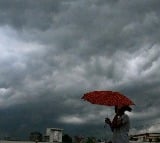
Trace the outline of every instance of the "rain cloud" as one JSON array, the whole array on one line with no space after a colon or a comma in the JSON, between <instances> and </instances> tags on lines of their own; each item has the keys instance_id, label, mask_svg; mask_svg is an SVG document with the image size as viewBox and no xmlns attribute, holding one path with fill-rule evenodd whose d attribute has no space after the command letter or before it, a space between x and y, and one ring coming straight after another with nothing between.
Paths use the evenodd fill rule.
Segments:
<instances>
[{"instance_id":1,"label":"rain cloud","mask_svg":"<svg viewBox=\"0 0 160 143\"><path fill-rule=\"evenodd\" d=\"M137 131L141 132L146 130L146 124L148 125L147 130L154 132L159 132L159 119L160 113L158 109L160 100L159 96L160 88L160 63L160 45L159 41L160 17L159 19L160 12L159 7L160 1L140 0L129 1L125 0L111 0L107 1L103 0L53 0L11 0L0 0L0 48L1 52L0 61L0 111L1 115L0 120L0 131L1 137L8 136L18 137L23 130L24 133L23 137L28 137L30 132L34 130L38 130L44 132L47 127L56 127L63 128L66 133L73 135L84 135L89 136L96 135L99 137L104 137L104 119L107 115L113 117L113 109L109 107L94 106L81 100L82 95L86 92L94 90L114 90L119 91L133 100L137 104L133 108L133 112L129 114L131 118L132 126L132 131Z\"/></svg>"}]
</instances>

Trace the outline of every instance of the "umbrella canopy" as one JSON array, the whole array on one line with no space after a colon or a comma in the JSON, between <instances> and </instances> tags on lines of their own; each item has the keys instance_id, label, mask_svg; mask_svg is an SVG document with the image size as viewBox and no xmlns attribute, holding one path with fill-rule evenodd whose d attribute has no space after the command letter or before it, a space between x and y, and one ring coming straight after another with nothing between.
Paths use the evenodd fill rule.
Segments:
<instances>
[{"instance_id":1,"label":"umbrella canopy","mask_svg":"<svg viewBox=\"0 0 160 143\"><path fill-rule=\"evenodd\" d=\"M130 100L130 99L118 92L108 91L94 91L86 93L85 93L82 98L82 99L86 100L91 103L94 104L102 105L111 106L124 106L135 105L133 101Z\"/></svg>"}]
</instances>

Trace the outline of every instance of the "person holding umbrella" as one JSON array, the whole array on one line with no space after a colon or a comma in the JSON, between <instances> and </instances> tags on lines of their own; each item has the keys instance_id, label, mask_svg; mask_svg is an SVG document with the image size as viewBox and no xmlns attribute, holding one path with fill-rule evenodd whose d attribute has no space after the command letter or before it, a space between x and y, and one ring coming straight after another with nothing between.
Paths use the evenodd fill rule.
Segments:
<instances>
[{"instance_id":1,"label":"person holding umbrella","mask_svg":"<svg viewBox=\"0 0 160 143\"><path fill-rule=\"evenodd\" d=\"M115 106L115 111L116 115L114 117L112 121L108 118L105 119L105 123L107 123L110 127L113 133L112 139L112 143L129 143L129 137L128 135L130 127L130 120L127 114L125 114L125 111L127 111L131 112L133 110L128 106L123 106L121 107Z\"/></svg>"},{"instance_id":2,"label":"person holding umbrella","mask_svg":"<svg viewBox=\"0 0 160 143\"><path fill-rule=\"evenodd\" d=\"M113 120L112 121L108 118L105 119L105 123L110 125L108 126L110 126L113 133L112 142L113 143L129 143L129 139L128 134L130 126L130 122L129 118L127 114L125 114L125 111L127 111L131 112L132 109L128 106L133 105L135 105L133 101L119 92L115 91L106 91L100 90L102 91L94 91L88 92L83 95L81 99L82 99L91 103L94 104L108 106L115 106L115 112L116 114Z\"/></svg>"}]
</instances>

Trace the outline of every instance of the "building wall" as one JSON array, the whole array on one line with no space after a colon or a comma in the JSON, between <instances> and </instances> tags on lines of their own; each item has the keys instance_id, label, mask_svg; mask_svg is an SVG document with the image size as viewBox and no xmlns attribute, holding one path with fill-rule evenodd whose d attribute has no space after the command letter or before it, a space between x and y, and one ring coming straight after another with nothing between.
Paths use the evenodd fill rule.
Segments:
<instances>
[{"instance_id":1,"label":"building wall","mask_svg":"<svg viewBox=\"0 0 160 143\"><path fill-rule=\"evenodd\" d=\"M63 129L55 128L47 128L46 131L46 135L44 136L45 138L43 142L37 140L33 141L34 140L30 141L22 141L16 140L18 141L6 140L0 140L0 143L62 143L62 133Z\"/></svg>"},{"instance_id":2,"label":"building wall","mask_svg":"<svg viewBox=\"0 0 160 143\"><path fill-rule=\"evenodd\" d=\"M12 141L0 140L0 143L51 143L49 142L39 142L27 141ZM58 142L54 142L52 143L56 143Z\"/></svg>"},{"instance_id":3,"label":"building wall","mask_svg":"<svg viewBox=\"0 0 160 143\"><path fill-rule=\"evenodd\" d=\"M46 132L46 136L50 137L49 138L49 142L62 142L62 133L63 129L55 128L47 128Z\"/></svg>"},{"instance_id":4,"label":"building wall","mask_svg":"<svg viewBox=\"0 0 160 143\"><path fill-rule=\"evenodd\" d=\"M142 134L134 135L133 134L132 139L137 139L137 143L138 141L141 142L155 142L159 143L160 141L160 133L144 133L146 134Z\"/></svg>"},{"instance_id":5,"label":"building wall","mask_svg":"<svg viewBox=\"0 0 160 143\"><path fill-rule=\"evenodd\" d=\"M36 142L30 141L12 141L0 140L0 143L36 143ZM50 143L48 142L37 142L38 143Z\"/></svg>"}]
</instances>

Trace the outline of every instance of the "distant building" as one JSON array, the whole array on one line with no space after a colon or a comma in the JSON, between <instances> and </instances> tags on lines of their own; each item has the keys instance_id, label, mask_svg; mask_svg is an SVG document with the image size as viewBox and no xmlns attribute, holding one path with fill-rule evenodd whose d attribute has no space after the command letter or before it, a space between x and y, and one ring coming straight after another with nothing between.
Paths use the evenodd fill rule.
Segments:
<instances>
[{"instance_id":1,"label":"distant building","mask_svg":"<svg viewBox=\"0 0 160 143\"><path fill-rule=\"evenodd\" d=\"M38 132L34 132L30 133L30 140L28 141L12 140L10 139L12 138L5 138L4 140L0 140L0 143L62 143L62 133L63 129L55 128L47 128L46 130L46 134L44 135L44 139L42 134Z\"/></svg>"},{"instance_id":2,"label":"distant building","mask_svg":"<svg viewBox=\"0 0 160 143\"><path fill-rule=\"evenodd\" d=\"M144 142L160 142L160 133L146 133L142 134L132 135L130 137L130 141L134 141L135 143L135 141L139 142L137 141Z\"/></svg>"},{"instance_id":3,"label":"distant building","mask_svg":"<svg viewBox=\"0 0 160 143\"><path fill-rule=\"evenodd\" d=\"M51 142L62 142L62 133L63 129L57 128L47 128L46 133L46 137L45 135L46 141Z\"/></svg>"}]
</instances>

